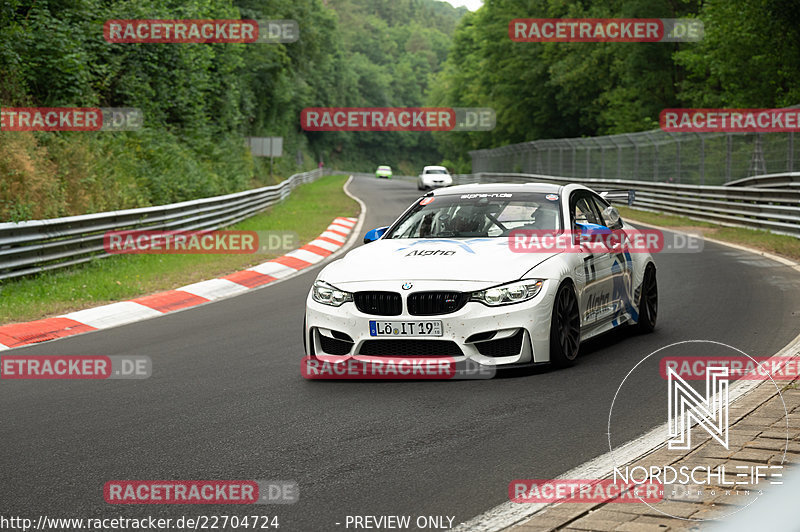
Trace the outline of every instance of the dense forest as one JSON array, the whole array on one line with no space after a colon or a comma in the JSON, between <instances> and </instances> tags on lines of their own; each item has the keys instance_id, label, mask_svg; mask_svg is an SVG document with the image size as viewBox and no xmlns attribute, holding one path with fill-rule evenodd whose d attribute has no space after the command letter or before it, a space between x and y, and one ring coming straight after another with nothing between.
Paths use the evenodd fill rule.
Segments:
<instances>
[{"instance_id":1,"label":"dense forest","mask_svg":"<svg viewBox=\"0 0 800 532\"><path fill-rule=\"evenodd\" d=\"M547 138L564 138L633 132L657 128L661 109L682 107L755 108L783 107L800 104L800 6L796 0L635 0L579 1L545 0L490 0L480 9L464 17L453 38L453 46L442 71L438 74L428 101L456 106L488 106L497 110L497 126L492 132L436 133L438 149L462 171L469 171L469 150ZM508 22L514 18L685 18L698 17L704 22L705 36L700 43L517 43L507 37Z\"/></svg>"},{"instance_id":2,"label":"dense forest","mask_svg":"<svg viewBox=\"0 0 800 532\"><path fill-rule=\"evenodd\" d=\"M140 131L124 133L84 132L0 132L0 221L9 221L153 205L235 191L270 183L295 172L315 168L320 160L330 167L374 170L376 164L392 164L409 172L440 160L429 133L304 133L298 119L301 109L313 106L422 106L430 78L445 61L455 27L466 11L435 0L317 0L1 0L0 13L0 107L136 107L142 109L146 126ZM110 19L239 19L265 20L294 19L300 24L300 40L283 44L110 44L103 39L103 23ZM268 159L251 157L245 149L244 136L283 136L283 157L275 160L275 177L270 180Z\"/></svg>"},{"instance_id":3,"label":"dense forest","mask_svg":"<svg viewBox=\"0 0 800 532\"><path fill-rule=\"evenodd\" d=\"M0 221L17 220L150 205L223 193L266 184L297 171L314 168L321 159L329 167L368 170L386 163L406 173L416 173L423 164L443 163L458 171L470 171L468 151L529 140L639 131L656 127L660 109L671 107L781 107L800 103L800 16L796 0L489 0L475 13L433 0L3 0L0 4L0 107L139 107L145 114L145 128L135 132L34 133L0 132ZM304 132L299 125L300 110L316 106L415 106L494 107L498 124L492 132L436 133ZM705 37L700 43L518 43L508 39L509 20L530 17L699 17L705 24ZM298 42L279 44L108 44L102 37L106 19L295 19L302 33ZM244 136L283 136L284 156L275 160L275 176L271 181L267 160L251 157L244 146Z\"/></svg>"}]
</instances>

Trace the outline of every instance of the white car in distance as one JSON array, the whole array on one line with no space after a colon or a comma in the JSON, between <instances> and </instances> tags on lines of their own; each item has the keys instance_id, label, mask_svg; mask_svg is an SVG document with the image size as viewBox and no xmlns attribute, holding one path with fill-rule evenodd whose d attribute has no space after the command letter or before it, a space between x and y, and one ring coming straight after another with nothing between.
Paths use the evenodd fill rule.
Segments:
<instances>
[{"instance_id":1,"label":"white car in distance","mask_svg":"<svg viewBox=\"0 0 800 532\"><path fill-rule=\"evenodd\" d=\"M418 177L418 190L426 190L443 187L451 186L453 182L452 178L447 169L442 166L426 166Z\"/></svg>"}]
</instances>

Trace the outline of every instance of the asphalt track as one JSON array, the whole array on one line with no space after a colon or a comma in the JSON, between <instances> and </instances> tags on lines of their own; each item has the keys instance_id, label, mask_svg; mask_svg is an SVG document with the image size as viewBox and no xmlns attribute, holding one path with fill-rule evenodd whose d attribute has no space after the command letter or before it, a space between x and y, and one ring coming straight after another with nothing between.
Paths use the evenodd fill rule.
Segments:
<instances>
[{"instance_id":1,"label":"asphalt track","mask_svg":"<svg viewBox=\"0 0 800 532\"><path fill-rule=\"evenodd\" d=\"M13 354L70 355L147 355L153 359L153 377L139 381L0 381L0 511L1 515L68 517L239 515L278 515L283 531L341 530L347 515L447 515L459 523L507 500L508 482L516 478L551 478L607 451L606 426L611 400L621 379L642 357L667 344L689 339L709 339L731 344L754 356L771 355L800 332L800 275L786 266L708 242L703 253L657 255L661 300L657 332L643 336L617 332L583 346L580 364L568 370L527 372L484 381L432 382L347 382L305 381L300 375L304 300L318 267L287 281L225 300L146 321L15 350ZM301 501L291 506L112 506L103 501L104 482L131 479L277 479L298 481ZM390 223L418 194L413 183L359 178L350 189L369 206L363 231ZM615 418L615 438L629 440L664 421L652 407L665 401L653 384L639 380L631 391L639 402Z\"/></svg>"}]
</instances>

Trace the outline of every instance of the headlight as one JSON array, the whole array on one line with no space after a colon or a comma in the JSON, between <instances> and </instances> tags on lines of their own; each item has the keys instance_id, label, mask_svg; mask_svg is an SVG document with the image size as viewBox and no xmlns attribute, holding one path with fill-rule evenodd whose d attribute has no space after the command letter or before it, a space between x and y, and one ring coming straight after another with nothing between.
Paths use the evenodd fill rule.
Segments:
<instances>
[{"instance_id":1,"label":"headlight","mask_svg":"<svg viewBox=\"0 0 800 532\"><path fill-rule=\"evenodd\" d=\"M470 301L476 301L489 306L498 306L517 303L529 300L536 296L543 286L543 280L533 279L514 282L509 284L471 293Z\"/></svg>"},{"instance_id":2,"label":"headlight","mask_svg":"<svg viewBox=\"0 0 800 532\"><path fill-rule=\"evenodd\" d=\"M338 289L324 282L319 280L314 283L312 290L312 299L316 302L331 306L338 307L347 302L353 301L352 293L346 292Z\"/></svg>"}]
</instances>

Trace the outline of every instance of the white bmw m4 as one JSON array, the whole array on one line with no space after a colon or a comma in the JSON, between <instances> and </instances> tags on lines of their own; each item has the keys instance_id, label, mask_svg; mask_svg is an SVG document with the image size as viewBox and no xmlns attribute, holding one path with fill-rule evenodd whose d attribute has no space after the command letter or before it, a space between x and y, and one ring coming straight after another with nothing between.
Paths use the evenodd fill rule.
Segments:
<instances>
[{"instance_id":1,"label":"white bmw m4","mask_svg":"<svg viewBox=\"0 0 800 532\"><path fill-rule=\"evenodd\" d=\"M391 226L370 230L363 244L321 270L307 298L304 333L306 356L329 362L380 357L450 357L500 369L546 363L567 367L576 361L581 341L624 325L633 325L643 332L651 332L657 323L658 295L655 264L649 252L619 244L636 229L622 221L617 210L599 194L582 185L528 184L461 185L435 190L416 200ZM615 234L614 242L582 237Z\"/></svg>"}]
</instances>

